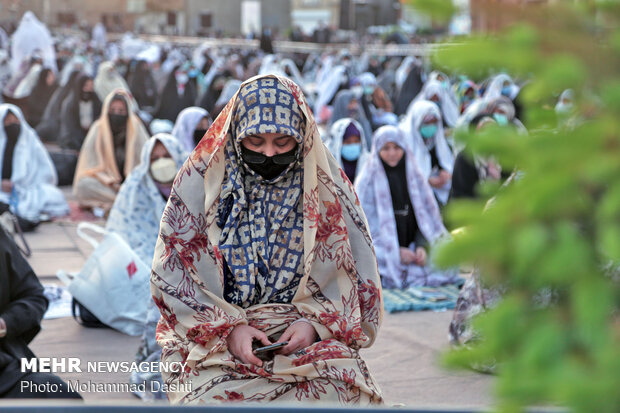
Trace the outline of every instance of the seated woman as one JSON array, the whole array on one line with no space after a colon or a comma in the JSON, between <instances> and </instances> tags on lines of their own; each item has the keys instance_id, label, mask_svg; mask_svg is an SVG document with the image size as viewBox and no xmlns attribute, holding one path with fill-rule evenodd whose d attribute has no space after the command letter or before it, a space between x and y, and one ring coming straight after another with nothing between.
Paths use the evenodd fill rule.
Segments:
<instances>
[{"instance_id":1,"label":"seated woman","mask_svg":"<svg viewBox=\"0 0 620 413\"><path fill-rule=\"evenodd\" d=\"M141 108L154 108L157 102L157 88L149 63L144 60L138 61L135 69L129 77L128 82L129 87L136 101Z\"/></svg>"},{"instance_id":2,"label":"seated woman","mask_svg":"<svg viewBox=\"0 0 620 413\"><path fill-rule=\"evenodd\" d=\"M356 175L361 171L369 153L367 149L368 146L363 129L359 123L353 119L349 118L344 118L334 123L331 128L329 136L325 143L326 146L331 152L339 163L349 180L354 183Z\"/></svg>"},{"instance_id":3,"label":"seated woman","mask_svg":"<svg viewBox=\"0 0 620 413\"><path fill-rule=\"evenodd\" d=\"M50 149L50 154L54 163L59 179L59 185L72 185L79 153L86 136L90 128L99 117L101 112L101 103L94 91L92 77L83 74L78 77L71 94L67 97L62 104L59 118L60 130L56 130L59 148Z\"/></svg>"},{"instance_id":4,"label":"seated woman","mask_svg":"<svg viewBox=\"0 0 620 413\"><path fill-rule=\"evenodd\" d=\"M166 119L174 122L182 110L195 104L197 97L197 90L195 84L190 79L187 71L179 66L171 72L160 96L158 104L153 116L158 119Z\"/></svg>"},{"instance_id":5,"label":"seated woman","mask_svg":"<svg viewBox=\"0 0 620 413\"><path fill-rule=\"evenodd\" d=\"M3 126L0 130L0 169L1 178L0 199L0 213L9 210L22 219L26 227L30 227L39 221L41 215L45 214L49 216L61 216L69 213L69 208L61 191L56 187L57 179L55 169L47 152L34 131L26 122L19 108L10 104L0 104L0 121Z\"/></svg>"},{"instance_id":6,"label":"seated woman","mask_svg":"<svg viewBox=\"0 0 620 413\"><path fill-rule=\"evenodd\" d=\"M362 127L365 136L371 137L373 132L370 122L366 117L358 99L351 90L342 90L336 94L336 95L330 120L330 128L337 121L344 118L351 118L359 122ZM367 141L368 145L367 149L370 149L370 142Z\"/></svg>"},{"instance_id":7,"label":"seated woman","mask_svg":"<svg viewBox=\"0 0 620 413\"><path fill-rule=\"evenodd\" d=\"M496 121L499 126L506 126L508 125L514 128L520 133L527 134L527 129L523 124L516 116L516 111L514 103L504 95L498 97L489 99L486 100L487 104L485 109L485 113L490 115Z\"/></svg>"},{"instance_id":8,"label":"seated woman","mask_svg":"<svg viewBox=\"0 0 620 413\"><path fill-rule=\"evenodd\" d=\"M70 96L73 91L78 78L81 72L76 71L70 72L70 74L64 86L57 88L46 106L40 122L36 127L36 131L38 135L43 142L56 142L58 138L58 132L60 128L61 113L62 105L66 98Z\"/></svg>"},{"instance_id":9,"label":"seated woman","mask_svg":"<svg viewBox=\"0 0 620 413\"><path fill-rule=\"evenodd\" d=\"M46 107L57 87L56 78L53 71L49 68L45 68L40 72L38 80L27 100L28 112L28 122L31 127L36 128L42 119Z\"/></svg>"},{"instance_id":10,"label":"seated woman","mask_svg":"<svg viewBox=\"0 0 620 413\"><path fill-rule=\"evenodd\" d=\"M188 107L179 113L172 133L182 144L186 151L191 152L202 139L210 125L209 113L205 109L197 107Z\"/></svg>"},{"instance_id":11,"label":"seated woman","mask_svg":"<svg viewBox=\"0 0 620 413\"><path fill-rule=\"evenodd\" d=\"M427 249L447 233L442 221L437 203L426 178L418 168L414 155L406 143L404 135L397 127L385 126L378 129L373 139L373 150L355 185L360 202L367 217L374 245L383 287L388 288L406 288L410 286L437 286L450 283L457 283L459 279L456 270L440 271L433 268L429 261Z\"/></svg>"},{"instance_id":12,"label":"seated woman","mask_svg":"<svg viewBox=\"0 0 620 413\"><path fill-rule=\"evenodd\" d=\"M140 119L129 109L131 100L125 91L117 90L109 95L104 103L100 118L92 125L85 140L79 155L73 186L73 192L80 205L85 208L101 208L105 211L109 211L124 180L139 163L142 147L148 138L148 134Z\"/></svg>"},{"instance_id":13,"label":"seated woman","mask_svg":"<svg viewBox=\"0 0 620 413\"><path fill-rule=\"evenodd\" d=\"M94 80L94 90L100 101L104 101L109 94L117 90L123 90L129 95L132 109L137 110L138 106L130 91L126 81L116 68L114 62L107 61L100 64L97 71L97 74Z\"/></svg>"},{"instance_id":14,"label":"seated woman","mask_svg":"<svg viewBox=\"0 0 620 413\"><path fill-rule=\"evenodd\" d=\"M382 395L357 350L373 344L383 312L377 265L362 209L358 206L353 188L320 140L314 118L300 88L288 79L266 74L246 81L225 108L180 171L162 220L151 277L153 297L162 314L157 330L157 340L162 348L162 362L189 362L185 371L163 373L164 381L171 385L168 397L172 403L203 403L223 401L285 402L314 401L354 404L382 403ZM252 345L260 346L289 342L276 352L265 353L262 361L252 351Z\"/></svg>"},{"instance_id":15,"label":"seated woman","mask_svg":"<svg viewBox=\"0 0 620 413\"><path fill-rule=\"evenodd\" d=\"M142 150L140 163L130 174L121 187L110 213L106 229L121 235L137 255L148 265L152 263L162 215L171 191L173 181L178 171L188 156L179 141L171 135L162 133L154 136L147 141ZM160 317L159 311L152 301L145 325L145 330L137 357L136 362L157 362L161 357L161 349L155 341L155 329ZM153 380L161 383L161 374L133 372L130 381L135 384L146 383L146 390L154 389L158 391L137 394L142 398L147 399L165 399L165 394L161 385L152 385Z\"/></svg>"},{"instance_id":16,"label":"seated woman","mask_svg":"<svg viewBox=\"0 0 620 413\"><path fill-rule=\"evenodd\" d=\"M81 399L80 395L71 389L58 377L52 374L26 370L22 370L21 359L34 359L35 356L28 346L41 329L41 321L49 303L43 292L43 287L28 263L24 258L10 236L0 227L0 389L0 398L68 398ZM32 389L48 388L58 386L57 392L36 390ZM28 386L22 387L24 381Z\"/></svg>"},{"instance_id":17,"label":"seated woman","mask_svg":"<svg viewBox=\"0 0 620 413\"><path fill-rule=\"evenodd\" d=\"M438 81L429 80L424 85L422 89L409 108L408 112L413 110L413 106L419 101L430 101L437 105L440 110L441 114L442 123L445 128L453 128L456 126L459 116L459 110L453 93L451 89L446 89L445 85Z\"/></svg>"},{"instance_id":18,"label":"seated woman","mask_svg":"<svg viewBox=\"0 0 620 413\"><path fill-rule=\"evenodd\" d=\"M494 159L477 156L471 157L467 150L462 150L456 157L453 171L451 191L450 192L450 200L462 198L476 198L480 195L477 192L477 187L480 182L488 180L498 180L503 177L501 167ZM471 121L471 128L476 131L480 131L489 125L498 124L491 116L482 115Z\"/></svg>"},{"instance_id":19,"label":"seated woman","mask_svg":"<svg viewBox=\"0 0 620 413\"><path fill-rule=\"evenodd\" d=\"M457 98L457 102L459 110L459 115L464 114L467 108L479 97L478 92L478 87L472 80L466 79L461 79L456 88L455 93Z\"/></svg>"},{"instance_id":20,"label":"seated woman","mask_svg":"<svg viewBox=\"0 0 620 413\"><path fill-rule=\"evenodd\" d=\"M414 103L411 113L411 118L406 118L405 122L410 121L409 129L409 143L414 153L418 167L432 188L439 203L443 205L447 202L451 185L452 173L454 162L454 156L450 147L445 138L441 114L437 105L429 101L422 100Z\"/></svg>"},{"instance_id":21,"label":"seated woman","mask_svg":"<svg viewBox=\"0 0 620 413\"><path fill-rule=\"evenodd\" d=\"M82 73L78 78L72 92L63 103L61 108L60 131L58 142L61 148L75 151L76 155L80 150L90 128L101 114L101 102L94 91L94 83L92 77Z\"/></svg>"}]
</instances>

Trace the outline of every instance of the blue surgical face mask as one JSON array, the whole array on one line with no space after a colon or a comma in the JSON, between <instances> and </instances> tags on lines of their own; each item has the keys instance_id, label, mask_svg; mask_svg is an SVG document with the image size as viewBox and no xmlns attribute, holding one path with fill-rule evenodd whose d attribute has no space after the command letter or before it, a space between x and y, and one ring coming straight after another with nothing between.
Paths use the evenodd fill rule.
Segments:
<instances>
[{"instance_id":1,"label":"blue surgical face mask","mask_svg":"<svg viewBox=\"0 0 620 413\"><path fill-rule=\"evenodd\" d=\"M429 139L433 138L436 134L439 127L435 124L429 124L427 125L422 125L420 129L421 134L424 139Z\"/></svg>"},{"instance_id":2,"label":"blue surgical face mask","mask_svg":"<svg viewBox=\"0 0 620 413\"><path fill-rule=\"evenodd\" d=\"M511 92L512 92L512 88L509 86L504 86L501 91L501 93L502 95L510 98Z\"/></svg>"},{"instance_id":3,"label":"blue surgical face mask","mask_svg":"<svg viewBox=\"0 0 620 413\"><path fill-rule=\"evenodd\" d=\"M506 126L508 123L508 119L506 115L505 114L495 113L493 115L494 120L496 121L499 126Z\"/></svg>"},{"instance_id":4,"label":"blue surgical face mask","mask_svg":"<svg viewBox=\"0 0 620 413\"><path fill-rule=\"evenodd\" d=\"M360 157L361 153L361 143L355 143L351 144L343 144L341 152L341 157L350 162L355 161Z\"/></svg>"}]
</instances>

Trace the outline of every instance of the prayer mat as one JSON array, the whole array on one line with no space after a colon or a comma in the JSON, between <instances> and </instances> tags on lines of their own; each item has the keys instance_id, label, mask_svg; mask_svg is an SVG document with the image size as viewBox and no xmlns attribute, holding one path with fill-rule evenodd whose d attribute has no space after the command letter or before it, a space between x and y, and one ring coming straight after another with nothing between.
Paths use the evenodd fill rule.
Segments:
<instances>
[{"instance_id":1,"label":"prayer mat","mask_svg":"<svg viewBox=\"0 0 620 413\"><path fill-rule=\"evenodd\" d=\"M386 312L391 313L403 311L438 311L454 309L457 301L462 283L458 284L453 284L440 287L410 287L406 289L383 289L384 308Z\"/></svg>"}]
</instances>

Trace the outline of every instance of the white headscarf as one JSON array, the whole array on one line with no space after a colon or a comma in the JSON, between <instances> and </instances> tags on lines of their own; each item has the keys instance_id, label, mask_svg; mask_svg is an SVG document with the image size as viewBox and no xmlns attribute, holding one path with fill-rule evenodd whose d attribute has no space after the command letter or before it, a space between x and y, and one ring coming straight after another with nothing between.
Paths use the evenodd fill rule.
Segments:
<instances>
[{"instance_id":1,"label":"white headscarf","mask_svg":"<svg viewBox=\"0 0 620 413\"><path fill-rule=\"evenodd\" d=\"M225 84L219 97L215 104L216 108L218 106L225 105L235 94L239 89L242 83L240 80L234 79L229 79Z\"/></svg>"},{"instance_id":2,"label":"white headscarf","mask_svg":"<svg viewBox=\"0 0 620 413\"><path fill-rule=\"evenodd\" d=\"M428 115L434 115L438 120L437 124L438 128L434 138L434 148L441 168L452 174L454 163L454 156L445 138L441 114L436 104L425 100L421 100L414 103L411 109L411 118L405 118L405 121L410 120L409 128L401 128L408 138L408 143L410 144L415 156L417 165L424 176L428 179L432 173L432 162L431 155L420 132L420 128L423 122L424 117ZM433 189L437 197L442 204L446 204L449 194L451 183L447 183L446 187L438 189L434 188Z\"/></svg>"},{"instance_id":3,"label":"white headscarf","mask_svg":"<svg viewBox=\"0 0 620 413\"><path fill-rule=\"evenodd\" d=\"M562 92L554 109L557 114L570 113L574 106L575 95L573 89L567 89ZM565 100L569 101L569 103L564 103Z\"/></svg>"},{"instance_id":4,"label":"white headscarf","mask_svg":"<svg viewBox=\"0 0 620 413\"><path fill-rule=\"evenodd\" d=\"M35 132L26 122L20 109L12 104L0 104L0 121L2 123L10 110L20 121L20 133L14 150L12 175L10 179L13 185L13 195L0 191L0 201L9 205L13 204L12 211L23 218L36 221L43 212L51 216L61 216L69 213L69 208L62 193L57 187L57 177L56 170L48 153ZM0 127L0 154L4 154L7 140L4 127ZM3 165L0 161L0 170Z\"/></svg>"},{"instance_id":5,"label":"white headscarf","mask_svg":"<svg viewBox=\"0 0 620 413\"><path fill-rule=\"evenodd\" d=\"M325 142L325 146L329 149L340 165L342 167L342 150L344 134L348 126L352 124L356 127L360 134L361 144L361 152L357 162L356 177L362 169L370 153L368 150L368 139L361 124L356 120L349 118L344 118L337 121L331 126L329 135Z\"/></svg>"},{"instance_id":6,"label":"white headscarf","mask_svg":"<svg viewBox=\"0 0 620 413\"><path fill-rule=\"evenodd\" d=\"M452 127L456 126L459 116L459 111L454 99L451 96L451 89L446 89L441 83L441 82L435 79L436 80L430 80L424 84L422 89L410 105L407 112L407 117L415 102L422 100L429 100L433 95L437 95L439 97L441 106L442 118L445 119L447 125L452 128Z\"/></svg>"},{"instance_id":7,"label":"white headscarf","mask_svg":"<svg viewBox=\"0 0 620 413\"><path fill-rule=\"evenodd\" d=\"M73 71L78 70L81 72L93 77L95 76L93 63L86 57L82 55L76 54L65 64L61 72L60 76L59 85L64 86L66 85Z\"/></svg>"},{"instance_id":8,"label":"white headscarf","mask_svg":"<svg viewBox=\"0 0 620 413\"><path fill-rule=\"evenodd\" d=\"M127 84L120 74L115 70L114 63L110 61L102 63L99 67L94 82L94 89L101 102L106 100L107 96L113 91L119 89L126 91L131 97L131 93Z\"/></svg>"},{"instance_id":9,"label":"white headscarf","mask_svg":"<svg viewBox=\"0 0 620 413\"><path fill-rule=\"evenodd\" d=\"M510 92L507 97L514 101L520 90L520 89L514 82L510 76L506 74L499 74L494 77L489 84L484 94L484 98L489 99L493 99L498 97L502 95L502 91L504 83L507 82L509 83Z\"/></svg>"},{"instance_id":10,"label":"white headscarf","mask_svg":"<svg viewBox=\"0 0 620 413\"><path fill-rule=\"evenodd\" d=\"M107 42L107 32L105 27L102 22L98 22L94 27L92 31L92 46L96 48L101 50L105 49Z\"/></svg>"},{"instance_id":11,"label":"white headscarf","mask_svg":"<svg viewBox=\"0 0 620 413\"><path fill-rule=\"evenodd\" d=\"M182 110L177 117L174 127L172 131L172 135L177 138L187 152L192 152L196 146L194 140L194 131L201 120L210 114L205 109L198 107L189 107Z\"/></svg>"},{"instance_id":12,"label":"white headscarf","mask_svg":"<svg viewBox=\"0 0 620 413\"><path fill-rule=\"evenodd\" d=\"M408 56L403 59L400 65L396 70L395 74L395 78L396 90L400 90L408 75L410 71L416 64L420 64L419 60L412 56Z\"/></svg>"},{"instance_id":13,"label":"white headscarf","mask_svg":"<svg viewBox=\"0 0 620 413\"><path fill-rule=\"evenodd\" d=\"M188 155L176 138L169 134L162 133L155 135L145 142L140 155L141 162L130 174L122 185L111 210L107 224L106 229L119 234L125 239L133 250L147 265L151 265L157 240L160 222L166 203L150 174L150 158L155 144L159 141L164 145L177 166L177 170L181 168Z\"/></svg>"},{"instance_id":14,"label":"white headscarf","mask_svg":"<svg viewBox=\"0 0 620 413\"><path fill-rule=\"evenodd\" d=\"M342 82L344 76L346 72L346 68L342 65L338 65L330 70L323 72L323 74L319 76L321 78L317 81L318 95L314 108L314 115L319 118L321 109L332 99L338 90Z\"/></svg>"},{"instance_id":15,"label":"white headscarf","mask_svg":"<svg viewBox=\"0 0 620 413\"><path fill-rule=\"evenodd\" d=\"M375 75L369 72L363 72L365 73L361 73L358 77L358 80L360 83L362 87L370 87L368 86L376 87L377 85L377 80Z\"/></svg>"},{"instance_id":16,"label":"white headscarf","mask_svg":"<svg viewBox=\"0 0 620 413\"><path fill-rule=\"evenodd\" d=\"M360 202L367 218L377 257L379 272L384 279L389 278L388 285L400 286L403 272L407 271L407 266L401 264L399 249L398 235L389 183L379 153L386 143L393 142L405 150L407 185L411 202L420 231L429 244L433 244L447 233L442 221L438 205L426 178L418 167L415 156L407 142L408 138L397 128L393 126L383 126L375 132L373 140L372 151L360 175L356 178L355 187Z\"/></svg>"},{"instance_id":17,"label":"white headscarf","mask_svg":"<svg viewBox=\"0 0 620 413\"><path fill-rule=\"evenodd\" d=\"M54 48L54 43L49 31L45 25L39 21L31 11L27 11L23 16L16 31L13 34L11 38L11 54L12 58L11 65L14 74L18 70L23 61L29 59L37 49L41 56L44 66L51 69L57 74L56 54Z\"/></svg>"},{"instance_id":18,"label":"white headscarf","mask_svg":"<svg viewBox=\"0 0 620 413\"><path fill-rule=\"evenodd\" d=\"M41 72L44 68L39 64L34 64L30 69L25 77L21 81L18 85L14 92L12 97L16 99L20 99L28 97L31 93L35 86L38 81Z\"/></svg>"},{"instance_id":19,"label":"white headscarf","mask_svg":"<svg viewBox=\"0 0 620 413\"><path fill-rule=\"evenodd\" d=\"M3 28L0 27L0 49L8 51L10 42L9 43L9 38L6 32Z\"/></svg>"}]
</instances>

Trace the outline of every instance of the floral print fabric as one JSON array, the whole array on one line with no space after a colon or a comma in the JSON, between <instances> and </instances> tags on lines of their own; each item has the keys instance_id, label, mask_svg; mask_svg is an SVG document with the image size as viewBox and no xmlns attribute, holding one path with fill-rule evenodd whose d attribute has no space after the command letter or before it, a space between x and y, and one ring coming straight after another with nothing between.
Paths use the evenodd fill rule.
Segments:
<instances>
[{"instance_id":1,"label":"floral print fabric","mask_svg":"<svg viewBox=\"0 0 620 413\"><path fill-rule=\"evenodd\" d=\"M243 307L229 301L225 297L225 263L220 244L223 229L218 225L226 173L226 152L232 139L233 113L239 94L231 99L177 175L170 199L164 213L156 249L151 282L154 299L162 314L157 333L164 362L180 361L189 363L184 372L164 373L164 380L171 385L191 384L191 390L183 389L167 393L172 403L193 403L237 400L258 401L314 400L365 404L382 402L381 393L357 351L374 343L383 314L380 284L376 261L365 217L351 184L321 141L310 109L299 87L288 79L269 75L247 80L241 88L265 78L274 79L291 94L305 121L300 130L303 146L302 158L303 180L301 185L303 256L300 279L290 303L257 304ZM320 341L291 356L277 356L260 368L242 363L227 350L226 338L237 324L250 324L272 335L284 331L293 321L304 317L317 331Z\"/></svg>"}]
</instances>

